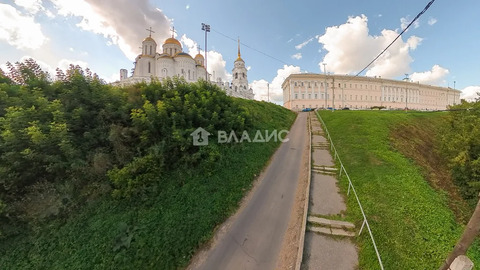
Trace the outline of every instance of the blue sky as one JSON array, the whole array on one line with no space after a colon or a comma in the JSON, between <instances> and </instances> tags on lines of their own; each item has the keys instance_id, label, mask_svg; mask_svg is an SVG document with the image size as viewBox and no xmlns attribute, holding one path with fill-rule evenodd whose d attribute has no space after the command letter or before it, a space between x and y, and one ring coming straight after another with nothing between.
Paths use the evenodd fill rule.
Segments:
<instances>
[{"instance_id":1,"label":"blue sky","mask_svg":"<svg viewBox=\"0 0 480 270\"><path fill-rule=\"evenodd\" d=\"M169 28L175 26L177 39L182 40L184 51L197 54L197 44L204 50L204 33L201 29L201 22L210 24L212 30L208 35L209 71L225 80L229 80L233 62L237 58L236 38L240 37L242 44L242 57L249 68L248 77L257 99L265 99L267 82L270 86L271 99L281 104L281 84L286 76L295 72L322 72L320 63L327 62L327 72L339 74L356 74L377 55L428 2L411 0L399 1L346 1L250 1L140 0L136 1L122 0L3 0L0 4L0 16L3 20L0 29L0 68L8 61L15 62L31 56L52 72L56 67L65 68L71 63L88 67L108 81L118 79L120 68L131 69L142 40L148 35L146 28L152 27L155 32L152 37L161 45L170 34ZM480 53L480 28L477 23L480 1L469 0L455 6L449 1L436 1L431 7L378 62L362 75L402 79L407 72L413 80L435 85L456 87L464 91L464 97L473 97L475 92L480 90Z\"/></svg>"}]
</instances>

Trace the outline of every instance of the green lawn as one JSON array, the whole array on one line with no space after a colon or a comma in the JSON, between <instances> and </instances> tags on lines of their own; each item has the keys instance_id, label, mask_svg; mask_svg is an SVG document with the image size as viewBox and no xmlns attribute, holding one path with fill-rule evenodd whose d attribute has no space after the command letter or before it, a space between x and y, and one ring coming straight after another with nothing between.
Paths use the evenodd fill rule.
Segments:
<instances>
[{"instance_id":1,"label":"green lawn","mask_svg":"<svg viewBox=\"0 0 480 270\"><path fill-rule=\"evenodd\" d=\"M390 131L395 125L420 118L439 118L443 113L392 112L388 111L321 111L320 114L325 121L334 143L355 187L372 229L385 269L438 269L463 231L463 226L458 224L453 213L448 207L446 195L440 191L433 189L423 177L421 168L394 149L390 136ZM380 269L368 232L365 230L357 240L360 248L359 258L360 269ZM354 196L348 196L347 218L355 221L359 228L363 219ZM475 264L480 263L480 252L477 244L468 254ZM342 177L340 184L345 195L348 187L346 178Z\"/></svg>"},{"instance_id":2,"label":"green lawn","mask_svg":"<svg viewBox=\"0 0 480 270\"><path fill-rule=\"evenodd\" d=\"M0 269L178 269L185 268L196 249L211 238L215 227L220 224L237 209L239 201L251 186L252 182L264 167L280 143L273 141L269 143L249 143L239 144L229 147L217 145L221 158L212 168L181 168L156 179L158 191L151 193L155 195L142 200L115 200L108 196L89 205L64 221L52 221L48 226L30 234L2 240L0 244ZM243 107L247 108L255 127L261 129L289 129L295 118L295 114L279 106L263 102L237 100Z\"/></svg>"}]
</instances>

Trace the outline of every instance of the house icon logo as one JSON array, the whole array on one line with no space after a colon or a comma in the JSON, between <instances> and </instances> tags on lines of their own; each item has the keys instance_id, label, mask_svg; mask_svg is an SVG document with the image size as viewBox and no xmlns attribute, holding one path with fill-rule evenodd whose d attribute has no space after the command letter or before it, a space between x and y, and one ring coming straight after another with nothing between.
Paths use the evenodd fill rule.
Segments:
<instances>
[{"instance_id":1,"label":"house icon logo","mask_svg":"<svg viewBox=\"0 0 480 270\"><path fill-rule=\"evenodd\" d=\"M193 137L193 145L196 146L203 146L208 145L208 136L212 134L200 127L198 128L189 135Z\"/></svg>"}]
</instances>

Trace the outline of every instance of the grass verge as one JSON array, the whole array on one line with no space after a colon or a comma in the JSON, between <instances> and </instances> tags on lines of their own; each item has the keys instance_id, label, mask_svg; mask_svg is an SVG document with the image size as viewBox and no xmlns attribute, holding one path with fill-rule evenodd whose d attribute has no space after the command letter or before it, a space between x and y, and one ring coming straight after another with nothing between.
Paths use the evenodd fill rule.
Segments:
<instances>
[{"instance_id":1,"label":"grass verge","mask_svg":"<svg viewBox=\"0 0 480 270\"><path fill-rule=\"evenodd\" d=\"M463 230L463 225L457 223L454 213L449 207L449 199L446 193L433 188L425 179L423 169L413 160L406 157L396 149L390 136L391 130L401 124L418 119L432 120L442 116L442 113L431 113L367 111L335 111L337 112L321 111L320 113L326 124L341 158L353 182L372 229L385 269L437 269L452 249ZM380 269L368 232L364 231L358 239L359 250L359 269ZM350 195L347 199L348 208L347 215L361 225L362 219L356 200ZM470 250L469 255L476 265L480 263L478 243ZM346 193L348 187L346 177L340 180L341 189Z\"/></svg>"},{"instance_id":2,"label":"grass verge","mask_svg":"<svg viewBox=\"0 0 480 270\"><path fill-rule=\"evenodd\" d=\"M201 166L194 168L181 168L155 179L157 192L148 198L127 200L115 200L107 196L93 202L65 220L55 220L34 232L13 238L3 239L0 243L0 269L180 269L185 267L197 249L211 238L215 227L220 224L237 209L239 201L250 188L255 176L260 173L280 143L272 141L268 143L243 143L230 146L217 145L221 158L207 173ZM262 130L289 129L295 118L295 114L279 106L268 103L242 100L237 100L250 114L255 127Z\"/></svg>"}]
</instances>

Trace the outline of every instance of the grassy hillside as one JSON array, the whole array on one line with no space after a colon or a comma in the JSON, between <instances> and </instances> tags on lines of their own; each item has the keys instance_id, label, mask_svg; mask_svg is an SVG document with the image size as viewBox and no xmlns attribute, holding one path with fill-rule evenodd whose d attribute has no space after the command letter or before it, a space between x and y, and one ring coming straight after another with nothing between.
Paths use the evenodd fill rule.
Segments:
<instances>
[{"instance_id":1,"label":"grassy hillside","mask_svg":"<svg viewBox=\"0 0 480 270\"><path fill-rule=\"evenodd\" d=\"M175 269L184 267L199 246L210 238L215 227L230 215L237 207L239 201L249 188L254 178L263 168L277 147L279 143L262 143L241 144L231 147L219 147L220 158L207 176L201 167L190 169L179 169L154 180L162 183L162 189L155 197L140 201L116 200L107 197L93 203L63 223L55 222L50 223L49 227L32 234L8 239L0 243L0 269ZM295 118L294 114L276 105L251 101L237 100L253 117L256 127L263 129L280 128L289 128Z\"/></svg>"},{"instance_id":2,"label":"grassy hillside","mask_svg":"<svg viewBox=\"0 0 480 270\"><path fill-rule=\"evenodd\" d=\"M407 144L399 143L398 137L392 136L392 132L401 128L413 128L409 123L420 121L430 122L432 128L441 123L442 113L416 113L372 111L337 111L333 113L329 111L322 111L321 114L331 134L337 149L356 189L370 223L385 269L437 269L453 247L463 229L460 218L456 217L449 205L453 199L445 192L427 181L425 175L427 171L412 157L408 158L395 147L403 147L408 153ZM360 269L378 269L378 263L368 233L364 232L358 240L360 248ZM351 195L348 199L348 211L347 216L361 225L362 219L355 198ZM470 250L470 256L476 264L480 263L478 246ZM408 134L411 140L422 140L421 136L413 132ZM348 183L344 177L341 182L341 188L346 192ZM434 151L426 147L422 151ZM417 141L417 146L424 143Z\"/></svg>"},{"instance_id":3,"label":"grassy hillside","mask_svg":"<svg viewBox=\"0 0 480 270\"><path fill-rule=\"evenodd\" d=\"M229 97L216 86L203 82L189 84L180 79L176 79L118 88L104 84L95 76L74 66L57 81L52 83L33 61L26 64L17 63L10 77L0 74L0 186L0 269L177 269L185 267L196 250L210 239L215 228L234 212L239 203L280 143L272 140L268 143L216 143L216 131L234 131L238 136L246 129L253 138L255 130L289 129L296 116L293 112L271 103L242 100ZM212 133L209 146L194 146L190 134L200 126Z\"/></svg>"}]
</instances>

